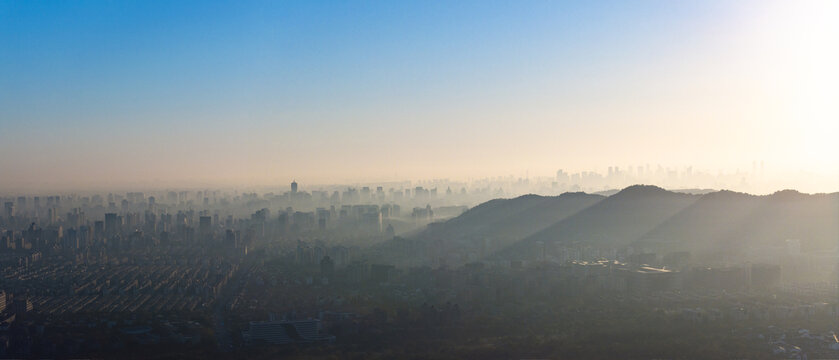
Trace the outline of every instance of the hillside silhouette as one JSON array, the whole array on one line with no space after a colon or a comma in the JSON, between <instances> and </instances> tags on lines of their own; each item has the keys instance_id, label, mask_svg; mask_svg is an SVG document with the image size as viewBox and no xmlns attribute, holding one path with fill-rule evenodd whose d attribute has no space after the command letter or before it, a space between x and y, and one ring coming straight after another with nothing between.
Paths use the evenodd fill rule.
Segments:
<instances>
[{"instance_id":1,"label":"hillside silhouette","mask_svg":"<svg viewBox=\"0 0 839 360\"><path fill-rule=\"evenodd\" d=\"M671 192L654 186L637 185L628 187L596 204L562 220L530 236L499 254L503 257L509 256L514 258L523 256L526 251L538 243L561 243L565 245L574 245L582 243L593 246L605 246L610 247L630 245L641 236L652 230L673 215L695 202L700 196Z\"/></svg>"},{"instance_id":2,"label":"hillside silhouette","mask_svg":"<svg viewBox=\"0 0 839 360\"><path fill-rule=\"evenodd\" d=\"M802 251L827 250L835 248L839 239L839 193L827 194L805 194L792 190L784 190L769 195L759 196L725 190L696 195L666 190L655 186L635 185L596 201L579 193L550 198L531 195L509 200L495 200L478 206L459 217L427 229L421 236L438 242L465 245L470 241L485 239L503 239L492 246L498 251L490 257L497 259L523 259L534 256L533 250L546 244L608 248L632 247L640 251L658 252L689 251L699 256L707 256L739 252L751 248L766 246L782 246L787 238L800 240ZM578 200L577 205L590 204L586 206L572 206L571 198ZM578 213L569 214L577 207Z\"/></svg>"}]
</instances>

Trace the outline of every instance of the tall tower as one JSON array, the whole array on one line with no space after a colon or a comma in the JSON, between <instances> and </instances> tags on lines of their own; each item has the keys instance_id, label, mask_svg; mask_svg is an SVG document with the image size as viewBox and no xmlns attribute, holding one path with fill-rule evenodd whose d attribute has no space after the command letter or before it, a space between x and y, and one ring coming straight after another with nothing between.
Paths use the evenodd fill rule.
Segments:
<instances>
[{"instance_id":1,"label":"tall tower","mask_svg":"<svg viewBox=\"0 0 839 360\"><path fill-rule=\"evenodd\" d=\"M292 181L291 186L291 192L294 193L292 194L297 193L298 187L298 183L297 185L296 181Z\"/></svg>"}]
</instances>

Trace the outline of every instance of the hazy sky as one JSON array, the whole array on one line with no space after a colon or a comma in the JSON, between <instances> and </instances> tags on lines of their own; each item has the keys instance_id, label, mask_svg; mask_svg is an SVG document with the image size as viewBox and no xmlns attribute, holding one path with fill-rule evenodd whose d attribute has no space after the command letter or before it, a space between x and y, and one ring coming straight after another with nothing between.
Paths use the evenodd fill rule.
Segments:
<instances>
[{"instance_id":1,"label":"hazy sky","mask_svg":"<svg viewBox=\"0 0 839 360\"><path fill-rule=\"evenodd\" d=\"M692 165L701 169L746 169L757 159L776 172L815 172L839 180L839 40L839 1L624 1L608 2L514 1L298 1L0 1L0 187L85 186L143 183L286 183L291 177L308 183L433 178L462 178L512 174L548 175L561 168L573 171L639 164Z\"/></svg>"}]
</instances>

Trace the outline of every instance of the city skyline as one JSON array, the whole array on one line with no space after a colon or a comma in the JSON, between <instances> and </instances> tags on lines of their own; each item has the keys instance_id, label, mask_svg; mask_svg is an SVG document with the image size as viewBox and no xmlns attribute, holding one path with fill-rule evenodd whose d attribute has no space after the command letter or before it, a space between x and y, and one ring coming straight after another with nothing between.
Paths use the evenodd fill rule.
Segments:
<instances>
[{"instance_id":1,"label":"city skyline","mask_svg":"<svg viewBox=\"0 0 839 360\"><path fill-rule=\"evenodd\" d=\"M577 0L347 1L307 0L85 0L63 1L0 0L0 359L512 359L839 359L839 80L839 0Z\"/></svg>"},{"instance_id":2,"label":"city skyline","mask_svg":"<svg viewBox=\"0 0 839 360\"><path fill-rule=\"evenodd\" d=\"M476 192L492 191L496 196L507 197L527 194L556 195L566 192L608 193L631 185L650 184L677 191L686 190L690 191L727 190L759 195L764 195L783 190L794 190L806 193L832 193L836 191L821 191L826 180L830 190L829 178L802 171L794 181L779 181L770 168L768 172L763 162L753 161L751 169L728 172L697 169L692 166L674 167L664 167L660 165L610 166L602 171L595 169L576 171L561 168L552 174L511 174L478 178L459 179L446 177L440 178L351 181L309 182L302 183L301 191L340 191L348 189L373 188L381 187L390 191L410 190L415 187L426 187L433 189ZM28 196L96 194L142 191L161 193L169 191L221 191L225 193L253 192L264 193L282 193L288 190L289 182L279 179L269 183L251 182L227 184L220 183L148 182L138 182L115 185L89 184L80 186L72 183L59 186L43 186L50 183L31 184L20 188L8 187L0 192L0 197L21 195ZM291 178L292 188L296 189L296 178Z\"/></svg>"}]
</instances>

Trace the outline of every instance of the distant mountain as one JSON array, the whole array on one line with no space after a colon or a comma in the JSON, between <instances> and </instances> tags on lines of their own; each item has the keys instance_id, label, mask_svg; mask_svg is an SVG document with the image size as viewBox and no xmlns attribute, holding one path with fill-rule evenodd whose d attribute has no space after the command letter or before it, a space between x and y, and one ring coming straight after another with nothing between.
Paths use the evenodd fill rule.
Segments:
<instances>
[{"instance_id":1,"label":"distant mountain","mask_svg":"<svg viewBox=\"0 0 839 360\"><path fill-rule=\"evenodd\" d=\"M550 197L534 195L526 195L511 199L496 199L472 208L461 215L448 221L431 226L418 237L434 239L444 239L449 242L459 242L480 239L521 240L552 224L578 212L603 200L603 196L581 193L565 193L561 195Z\"/></svg>"},{"instance_id":2,"label":"distant mountain","mask_svg":"<svg viewBox=\"0 0 839 360\"><path fill-rule=\"evenodd\" d=\"M760 197L752 195L724 190L701 196L697 201L690 206L677 213L655 228L637 239L640 243L654 246L667 248L674 251L679 250L696 249L709 244L711 239L720 239L733 238L743 222L761 206Z\"/></svg>"},{"instance_id":3,"label":"distant mountain","mask_svg":"<svg viewBox=\"0 0 839 360\"><path fill-rule=\"evenodd\" d=\"M570 245L583 243L594 246L617 247L630 245L640 237L650 232L675 214L686 208L698 200L700 196L673 192L655 186L641 185L628 187L605 199L534 234L500 253L500 257L520 257L537 243L551 243L558 242Z\"/></svg>"},{"instance_id":4,"label":"distant mountain","mask_svg":"<svg viewBox=\"0 0 839 360\"><path fill-rule=\"evenodd\" d=\"M688 188L682 189L668 189L669 191L679 193L683 193L695 195L702 195L713 192L718 190L710 189ZM611 189L595 192L594 194L606 196L610 196L616 194L622 190L620 189Z\"/></svg>"},{"instance_id":5,"label":"distant mountain","mask_svg":"<svg viewBox=\"0 0 839 360\"><path fill-rule=\"evenodd\" d=\"M473 261L507 247L559 221L603 200L603 196L581 193L566 193L561 195L550 197L534 195L526 195L511 199L495 199L479 205L448 221L429 224L425 230L388 241L372 249L371 256L377 258L387 258L398 264L423 264L429 261L437 261L445 256L448 266Z\"/></svg>"},{"instance_id":6,"label":"distant mountain","mask_svg":"<svg viewBox=\"0 0 839 360\"><path fill-rule=\"evenodd\" d=\"M679 193L683 193L697 195L702 195L718 191L717 190L711 189L685 188L683 189L670 189L670 191Z\"/></svg>"},{"instance_id":7,"label":"distant mountain","mask_svg":"<svg viewBox=\"0 0 839 360\"><path fill-rule=\"evenodd\" d=\"M747 235L763 242L755 245L775 243L788 239L801 239L802 251L834 249L839 245L839 193L825 194L804 194L789 190L774 193L774 194L761 197L762 205L757 211L747 217L736 234L735 238L747 238Z\"/></svg>"},{"instance_id":8,"label":"distant mountain","mask_svg":"<svg viewBox=\"0 0 839 360\"><path fill-rule=\"evenodd\" d=\"M616 248L630 246L659 253L678 251L689 251L695 256L717 256L721 254L738 254L741 250L784 245L786 239L798 239L802 251L829 250L839 247L839 193L810 195L791 190L780 191L770 195L759 196L723 190L699 195L693 195L666 190L652 186L631 186L578 213L544 229L498 253L497 258L529 258L545 243Z\"/></svg>"},{"instance_id":9,"label":"distant mountain","mask_svg":"<svg viewBox=\"0 0 839 360\"><path fill-rule=\"evenodd\" d=\"M570 244L584 241L593 244L627 245L638 237L645 234L659 225L674 214L689 206L697 200L698 196L672 192L655 186L635 185L626 188L602 201L535 234L525 240L546 242L559 241Z\"/></svg>"},{"instance_id":10,"label":"distant mountain","mask_svg":"<svg viewBox=\"0 0 839 360\"><path fill-rule=\"evenodd\" d=\"M799 239L801 251L830 250L839 246L839 193L825 194L804 194L791 190L780 191L770 195L758 196L724 190L701 194L689 194L646 185L634 185L607 197L582 193L568 193L555 197L528 195L512 199L493 200L475 207L448 221L429 225L426 229L412 236L391 243L390 249L416 264L429 259L438 260L445 258L448 265L489 257L497 259L532 259L534 255L557 248L546 244L622 249L627 247L664 254L675 251L691 251L691 257L713 259L742 254L741 250L783 246L787 239Z\"/></svg>"},{"instance_id":11,"label":"distant mountain","mask_svg":"<svg viewBox=\"0 0 839 360\"><path fill-rule=\"evenodd\" d=\"M839 193L810 195L791 190L786 190L763 196L758 196L728 191L722 191L706 194L697 201L639 239L644 244L657 245L674 250L688 250L700 253L710 253L759 246L781 246L786 239L800 239L803 251L832 249L839 245Z\"/></svg>"}]
</instances>

